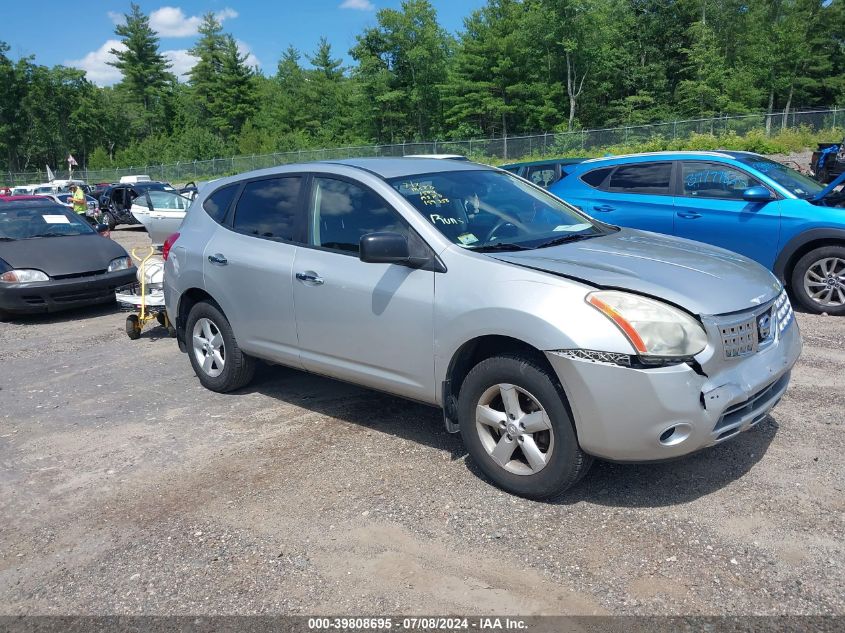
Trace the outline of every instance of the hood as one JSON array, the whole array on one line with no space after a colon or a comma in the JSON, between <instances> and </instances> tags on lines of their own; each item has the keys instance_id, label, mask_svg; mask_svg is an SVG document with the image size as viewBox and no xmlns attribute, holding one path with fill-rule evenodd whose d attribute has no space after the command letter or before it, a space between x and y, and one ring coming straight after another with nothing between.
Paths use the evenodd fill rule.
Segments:
<instances>
[{"instance_id":1,"label":"hood","mask_svg":"<svg viewBox=\"0 0 845 633\"><path fill-rule=\"evenodd\" d=\"M823 199L833 192L835 188L841 184L845 183L845 172L841 174L827 185L824 189L814 196L809 199L812 202L817 202Z\"/></svg>"},{"instance_id":2,"label":"hood","mask_svg":"<svg viewBox=\"0 0 845 633\"><path fill-rule=\"evenodd\" d=\"M112 259L127 255L126 251L117 243L110 239L94 234L73 236L38 238L5 242L0 242L0 258L13 268L20 269L36 269L44 272L51 277L106 270Z\"/></svg>"},{"instance_id":3,"label":"hood","mask_svg":"<svg viewBox=\"0 0 845 633\"><path fill-rule=\"evenodd\" d=\"M695 314L724 314L756 307L775 297L780 291L781 285L769 271L752 260L726 250L693 241L623 228L616 233L560 246L508 253L495 253L490 256L503 261L576 279L599 287L631 290L676 304Z\"/></svg>"}]
</instances>

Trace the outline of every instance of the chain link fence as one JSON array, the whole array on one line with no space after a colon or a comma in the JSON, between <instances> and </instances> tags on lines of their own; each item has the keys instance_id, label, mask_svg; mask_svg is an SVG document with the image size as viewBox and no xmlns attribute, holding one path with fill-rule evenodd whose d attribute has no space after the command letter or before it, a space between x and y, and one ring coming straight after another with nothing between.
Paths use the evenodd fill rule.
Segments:
<instances>
[{"instance_id":1,"label":"chain link fence","mask_svg":"<svg viewBox=\"0 0 845 633\"><path fill-rule=\"evenodd\" d=\"M812 110L693 119L643 125L539 134L535 135L454 141L438 141L302 150L262 155L243 156L159 165L149 165L95 170L79 169L74 174L90 183L118 181L123 175L146 174L152 179L174 183L207 180L252 170L294 163L362 157L398 157L415 154L461 154L481 161L493 159L514 161L529 157L571 154L662 139L685 140L696 134L723 134L732 132L741 137L753 130L772 130L806 128L815 132L845 126L845 107L833 107L823 110ZM45 182L46 172L37 171L25 173L6 173L6 180L10 186Z\"/></svg>"}]
</instances>

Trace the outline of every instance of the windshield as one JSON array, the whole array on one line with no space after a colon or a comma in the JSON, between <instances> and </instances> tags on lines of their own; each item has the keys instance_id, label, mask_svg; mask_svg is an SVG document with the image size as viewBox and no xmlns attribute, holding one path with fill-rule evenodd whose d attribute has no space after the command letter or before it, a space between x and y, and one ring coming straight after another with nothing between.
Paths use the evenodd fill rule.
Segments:
<instances>
[{"instance_id":1,"label":"windshield","mask_svg":"<svg viewBox=\"0 0 845 633\"><path fill-rule=\"evenodd\" d=\"M536 248L566 241L604 234L607 230L552 196L504 172L481 170L433 173L392 179L387 181L434 226L455 244L472 250Z\"/></svg>"},{"instance_id":2,"label":"windshield","mask_svg":"<svg viewBox=\"0 0 845 633\"><path fill-rule=\"evenodd\" d=\"M8 208L4 204L0 209L0 241L29 239L37 237L52 237L93 234L95 232L87 222L75 213L69 213L62 207L58 205Z\"/></svg>"},{"instance_id":3,"label":"windshield","mask_svg":"<svg viewBox=\"0 0 845 633\"><path fill-rule=\"evenodd\" d=\"M775 161L754 155L737 155L736 158L742 163L751 167L764 174L797 197L805 199L811 198L823 190L823 185L795 170Z\"/></svg>"}]
</instances>

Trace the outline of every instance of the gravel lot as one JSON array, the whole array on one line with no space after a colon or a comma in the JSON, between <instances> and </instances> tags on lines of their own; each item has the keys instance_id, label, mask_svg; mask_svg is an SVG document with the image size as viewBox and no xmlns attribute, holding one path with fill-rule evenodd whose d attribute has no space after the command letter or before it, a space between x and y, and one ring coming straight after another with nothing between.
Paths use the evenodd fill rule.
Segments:
<instances>
[{"instance_id":1,"label":"gravel lot","mask_svg":"<svg viewBox=\"0 0 845 633\"><path fill-rule=\"evenodd\" d=\"M476 477L459 437L447 434L436 410L319 377L277 367L261 367L254 384L239 394L217 395L201 388L188 362L162 328L149 328L139 341L129 341L123 330L124 314L110 307L0 324L0 614L433 614L845 614L845 319L798 314L806 346L786 396L770 418L730 442L674 463L621 466L598 461L583 482L555 504L531 502L504 494ZM134 228L113 233L126 246L146 244L146 234Z\"/></svg>"}]
</instances>

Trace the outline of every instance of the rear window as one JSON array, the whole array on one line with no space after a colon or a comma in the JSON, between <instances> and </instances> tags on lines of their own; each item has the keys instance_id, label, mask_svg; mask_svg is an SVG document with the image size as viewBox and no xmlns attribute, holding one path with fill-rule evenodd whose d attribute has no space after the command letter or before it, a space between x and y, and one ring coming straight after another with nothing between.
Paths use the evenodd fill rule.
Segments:
<instances>
[{"instance_id":1,"label":"rear window","mask_svg":"<svg viewBox=\"0 0 845 633\"><path fill-rule=\"evenodd\" d=\"M671 162L662 162L660 163L640 163L619 166L613 173L606 188L608 191L628 193L651 194L670 194L670 187L672 166Z\"/></svg>"},{"instance_id":2,"label":"rear window","mask_svg":"<svg viewBox=\"0 0 845 633\"><path fill-rule=\"evenodd\" d=\"M223 222L230 206L238 189L239 184L233 184L219 189L210 195L204 202L203 207L207 214L218 223Z\"/></svg>"},{"instance_id":3,"label":"rear window","mask_svg":"<svg viewBox=\"0 0 845 633\"><path fill-rule=\"evenodd\" d=\"M266 179L247 183L237 203L233 225L235 230L254 236L293 241L298 216L301 185L301 176Z\"/></svg>"},{"instance_id":4,"label":"rear window","mask_svg":"<svg viewBox=\"0 0 845 633\"><path fill-rule=\"evenodd\" d=\"M612 167L606 167L604 168L594 169L582 175L581 180L590 186L595 188L599 188L613 169Z\"/></svg>"}]
</instances>

